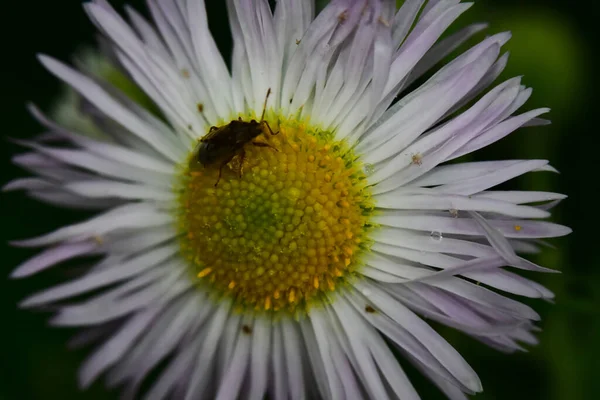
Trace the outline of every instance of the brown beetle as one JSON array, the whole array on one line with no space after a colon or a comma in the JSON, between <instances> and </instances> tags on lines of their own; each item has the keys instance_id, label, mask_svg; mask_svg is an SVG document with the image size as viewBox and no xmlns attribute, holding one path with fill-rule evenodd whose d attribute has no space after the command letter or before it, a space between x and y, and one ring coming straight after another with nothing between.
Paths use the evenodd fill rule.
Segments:
<instances>
[{"instance_id":1,"label":"brown beetle","mask_svg":"<svg viewBox=\"0 0 600 400\"><path fill-rule=\"evenodd\" d=\"M240 176L245 155L244 146L251 142L254 146L261 147L267 147L277 149L266 143L252 141L264 132L265 126L272 135L276 135L280 132L273 132L268 123L264 118L268 98L271 92L269 88L266 96L261 118L259 122L253 119L249 122L242 121L241 117L222 127L211 127L207 135L201 138L195 150L195 154L194 158L205 167L217 164L219 164L219 175L215 187L217 186L221 178L222 170L236 155L240 155Z\"/></svg>"}]
</instances>

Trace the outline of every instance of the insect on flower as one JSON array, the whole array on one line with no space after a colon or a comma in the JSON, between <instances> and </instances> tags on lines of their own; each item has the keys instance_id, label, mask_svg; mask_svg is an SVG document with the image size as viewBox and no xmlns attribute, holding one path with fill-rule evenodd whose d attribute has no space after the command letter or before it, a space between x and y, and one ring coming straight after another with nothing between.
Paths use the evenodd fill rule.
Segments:
<instances>
[{"instance_id":1,"label":"insect on flower","mask_svg":"<svg viewBox=\"0 0 600 400\"><path fill-rule=\"evenodd\" d=\"M519 127L544 124L538 117L550 110L542 107L514 115L532 93L518 77L494 83L507 61L500 48L511 38L507 31L488 36L446 64L441 61L486 26L478 23L441 39L450 24L473 5L459 0L405 1L399 9L396 0L332 0L317 14L314 0L227 0L234 51L228 66L208 26L220 23L207 14L207 0L150 0L151 22L129 8L130 24L104 0L86 0L84 7L102 35L108 73L84 65L78 70L46 55L39 56L45 68L71 86L75 98L65 101L65 113L77 119L62 127L35 111L34 115L56 140L28 140L25 152L14 157L15 163L40 176L13 180L3 190L24 189L31 197L68 208L98 209L98 215L38 237L15 242L18 246L44 248L13 271L12 278L24 278L51 268L69 270L71 264L97 262L85 273L25 298L20 307L55 311L51 325L85 328L74 343L102 342L82 365L78 380L84 389L105 374L109 385L123 387L125 398L163 399L338 399L391 400L420 398L395 356L400 352L452 400L482 391L481 380L465 359L429 324L429 320L457 329L492 347L511 353L536 342L538 313L515 297L552 300L553 292L505 267L547 272L518 253L539 249L538 240L566 235L571 228L543 220L563 194L496 187L528 172L550 169L546 160L454 161L504 138ZM121 87L109 87L114 72L124 73Z\"/></svg>"},{"instance_id":2,"label":"insect on flower","mask_svg":"<svg viewBox=\"0 0 600 400\"><path fill-rule=\"evenodd\" d=\"M249 122L243 121L241 117L224 126L220 127L212 126L207 135L201 138L195 149L192 162L198 162L207 167L218 164L219 166L219 175L215 185L217 186L221 178L222 170L236 155L240 157L240 164L239 173L241 178L242 171L242 167L245 156L244 146L251 142L253 146L270 148L277 150L276 148L267 143L254 141L255 138L267 131L273 136L278 134L278 132L273 132L268 122L264 120L268 98L271 93L270 87L267 92L260 121L257 121L253 119Z\"/></svg>"}]
</instances>

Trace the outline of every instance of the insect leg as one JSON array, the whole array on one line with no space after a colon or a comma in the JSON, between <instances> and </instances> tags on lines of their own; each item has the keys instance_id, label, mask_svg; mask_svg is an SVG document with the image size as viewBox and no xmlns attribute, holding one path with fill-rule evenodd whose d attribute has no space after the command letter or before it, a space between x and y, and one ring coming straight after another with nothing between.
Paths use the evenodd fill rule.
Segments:
<instances>
[{"instance_id":1,"label":"insect leg","mask_svg":"<svg viewBox=\"0 0 600 400\"><path fill-rule=\"evenodd\" d=\"M233 157L235 154L230 157L222 162L219 168L219 173L218 178L214 186L217 187L222 175L222 170L233 158Z\"/></svg>"},{"instance_id":2,"label":"insect leg","mask_svg":"<svg viewBox=\"0 0 600 400\"><path fill-rule=\"evenodd\" d=\"M266 147L271 148L278 152L280 151L275 147L267 143L257 142L252 142L253 145L257 147Z\"/></svg>"},{"instance_id":3,"label":"insect leg","mask_svg":"<svg viewBox=\"0 0 600 400\"><path fill-rule=\"evenodd\" d=\"M239 173L239 177L241 180L243 173L243 163L245 159L246 154L244 150L242 149L240 153L240 162Z\"/></svg>"},{"instance_id":4,"label":"insect leg","mask_svg":"<svg viewBox=\"0 0 600 400\"><path fill-rule=\"evenodd\" d=\"M222 164L219 169L219 173L218 178L215 184L214 183L214 187L217 187L219 182L221 178L222 172L222 170L225 164Z\"/></svg>"},{"instance_id":5,"label":"insect leg","mask_svg":"<svg viewBox=\"0 0 600 400\"><path fill-rule=\"evenodd\" d=\"M267 127L271 135L274 136L279 134L279 131L275 132L274 133L270 126L268 122L266 121L261 122Z\"/></svg>"},{"instance_id":6,"label":"insect leg","mask_svg":"<svg viewBox=\"0 0 600 400\"><path fill-rule=\"evenodd\" d=\"M271 93L271 88L268 88L264 103L263 109L261 117L261 121L264 121L264 116L266 111L266 107L267 105L268 99Z\"/></svg>"}]
</instances>

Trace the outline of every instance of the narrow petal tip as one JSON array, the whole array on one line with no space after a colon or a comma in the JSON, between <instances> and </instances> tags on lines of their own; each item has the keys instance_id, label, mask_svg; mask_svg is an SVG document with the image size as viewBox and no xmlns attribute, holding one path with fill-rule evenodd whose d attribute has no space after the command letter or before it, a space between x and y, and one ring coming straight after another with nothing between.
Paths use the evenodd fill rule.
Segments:
<instances>
[{"instance_id":1,"label":"narrow petal tip","mask_svg":"<svg viewBox=\"0 0 600 400\"><path fill-rule=\"evenodd\" d=\"M22 266L18 266L14 271L10 273L9 278L12 279L20 279L25 278L31 275L32 274L28 274L25 270L23 270Z\"/></svg>"},{"instance_id":2,"label":"narrow petal tip","mask_svg":"<svg viewBox=\"0 0 600 400\"><path fill-rule=\"evenodd\" d=\"M37 247L37 245L33 244L31 239L23 239L21 240L17 240L9 241L8 243L10 246L23 248L32 247Z\"/></svg>"},{"instance_id":3,"label":"narrow petal tip","mask_svg":"<svg viewBox=\"0 0 600 400\"><path fill-rule=\"evenodd\" d=\"M42 53L38 53L37 52L36 57L41 64L48 68L48 65L50 65L57 62L57 60L50 56L46 54Z\"/></svg>"},{"instance_id":4,"label":"narrow petal tip","mask_svg":"<svg viewBox=\"0 0 600 400\"><path fill-rule=\"evenodd\" d=\"M36 303L35 295L27 298L18 303L18 307L22 309L30 309L40 305L37 301Z\"/></svg>"},{"instance_id":5,"label":"narrow petal tip","mask_svg":"<svg viewBox=\"0 0 600 400\"><path fill-rule=\"evenodd\" d=\"M20 185L18 180L14 180L10 182L1 187L1 191L3 192L7 192L14 191L22 189Z\"/></svg>"},{"instance_id":6,"label":"narrow petal tip","mask_svg":"<svg viewBox=\"0 0 600 400\"><path fill-rule=\"evenodd\" d=\"M489 27L489 23L481 22L483 23L476 23L472 25L472 29L477 32L488 28Z\"/></svg>"}]
</instances>

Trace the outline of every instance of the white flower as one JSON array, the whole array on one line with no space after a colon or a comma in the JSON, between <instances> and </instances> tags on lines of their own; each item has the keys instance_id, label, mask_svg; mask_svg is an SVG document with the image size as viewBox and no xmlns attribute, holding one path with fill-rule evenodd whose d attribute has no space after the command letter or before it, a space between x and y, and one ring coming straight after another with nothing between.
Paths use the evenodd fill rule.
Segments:
<instances>
[{"instance_id":1,"label":"white flower","mask_svg":"<svg viewBox=\"0 0 600 400\"><path fill-rule=\"evenodd\" d=\"M436 63L485 26L473 25L439 41L446 28L472 5L454 0L408 1L397 11L393 0L333 0L315 19L313 1L279 0L273 12L265 0L228 0L234 44L232 65L229 71L209 31L203 0L148 0L154 25L129 8L131 27L103 0L85 3L86 12L109 41L118 63L156 105L161 115L151 113L97 77L91 77L44 55L39 58L48 70L67 83L85 100L85 114L106 137L90 138L57 126L32 106L33 114L49 131L38 140L22 143L31 149L14 161L40 177L12 181L5 189L25 189L32 196L56 205L102 210L98 217L16 244L47 249L17 268L12 277L22 278L80 256L95 262L85 275L24 300L22 307L55 306L54 325L87 327L76 343L105 340L81 368L80 381L84 388L105 372L109 386L125 385L126 395L138 396L143 379L157 369L158 377L143 394L146 399L262 399L267 392L272 398L411 399L419 398L387 344L397 349L453 400L482 390L479 378L463 358L418 315L446 324L498 349L512 351L537 341L531 333L539 317L531 308L501 294L505 292L532 298L552 298L549 290L502 267L548 272L516 254L538 251L537 239L566 235L569 228L538 220L550 216L548 209L566 196L555 193L493 190L494 186L530 171L553 171L545 159L446 163L497 141L522 126L544 124L542 108L512 116L532 94L516 77L487 90L508 62L499 49L511 37L507 32L490 36L436 72L421 87L410 86Z\"/></svg>"}]
</instances>

